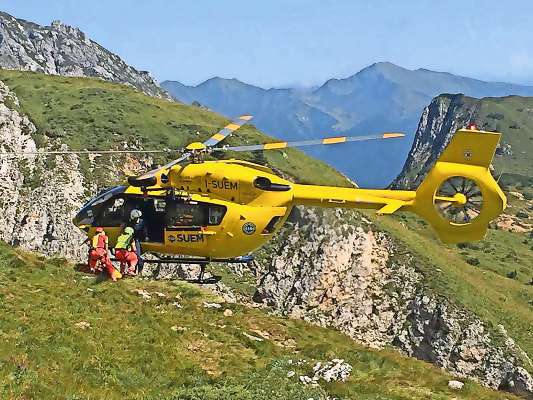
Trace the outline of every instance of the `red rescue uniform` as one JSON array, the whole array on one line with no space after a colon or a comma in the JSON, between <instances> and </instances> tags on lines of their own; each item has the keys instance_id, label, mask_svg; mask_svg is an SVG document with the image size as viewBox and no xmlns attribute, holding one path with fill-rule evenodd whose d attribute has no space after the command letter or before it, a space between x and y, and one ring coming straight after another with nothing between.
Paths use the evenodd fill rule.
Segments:
<instances>
[{"instance_id":1,"label":"red rescue uniform","mask_svg":"<svg viewBox=\"0 0 533 400\"><path fill-rule=\"evenodd\" d=\"M92 243L92 248L89 254L89 266L92 271L102 270L103 267L105 267L110 277L113 279L115 270L108 255L108 238L103 231L102 233L97 233L93 238Z\"/></svg>"},{"instance_id":2,"label":"red rescue uniform","mask_svg":"<svg viewBox=\"0 0 533 400\"><path fill-rule=\"evenodd\" d=\"M115 255L116 259L120 262L121 273L127 273L135 276L135 268L138 262L138 258L135 251L135 245L133 241L133 230L131 227L127 227L124 231L117 239L117 243L115 247Z\"/></svg>"}]
</instances>

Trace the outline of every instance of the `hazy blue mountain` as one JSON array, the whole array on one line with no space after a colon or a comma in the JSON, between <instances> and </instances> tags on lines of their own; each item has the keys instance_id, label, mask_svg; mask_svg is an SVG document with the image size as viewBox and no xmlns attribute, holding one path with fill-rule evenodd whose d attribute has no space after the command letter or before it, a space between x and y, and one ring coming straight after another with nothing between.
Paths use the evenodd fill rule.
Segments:
<instances>
[{"instance_id":1,"label":"hazy blue mountain","mask_svg":"<svg viewBox=\"0 0 533 400\"><path fill-rule=\"evenodd\" d=\"M197 86L187 86L178 82L166 81L162 85L174 98L189 103L195 100L212 109L228 116L249 113L255 115L254 124L265 132L284 139L317 137L344 133L356 135L386 131L404 131L408 136L404 139L365 143L357 143L310 149L305 151L328 162L363 186L385 186L400 173L413 141L413 136L422 112L434 97L442 93L461 93L473 97L498 97L512 94L533 97L533 87L497 82L487 82L443 72L436 72L425 69L409 70L387 62L374 64L345 79L331 79L319 87L309 91L290 89L271 89L267 90L232 79L213 78Z\"/></svg>"},{"instance_id":2,"label":"hazy blue mountain","mask_svg":"<svg viewBox=\"0 0 533 400\"><path fill-rule=\"evenodd\" d=\"M246 113L254 115L253 123L271 135L282 138L295 139L314 137L330 130L332 126L336 123L336 119L326 113L308 105L290 90L286 89L271 89L267 90L232 79L225 79L216 77L208 80L195 87L186 86L178 82L167 81L161 84L174 98L186 103L197 101L213 110L228 116L235 116Z\"/></svg>"}]
</instances>

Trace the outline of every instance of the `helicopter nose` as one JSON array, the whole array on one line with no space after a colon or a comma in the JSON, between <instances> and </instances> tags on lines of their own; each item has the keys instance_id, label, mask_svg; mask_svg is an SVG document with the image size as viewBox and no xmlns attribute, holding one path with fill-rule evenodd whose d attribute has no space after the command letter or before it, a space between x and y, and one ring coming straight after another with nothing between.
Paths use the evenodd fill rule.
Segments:
<instances>
[{"instance_id":1,"label":"helicopter nose","mask_svg":"<svg viewBox=\"0 0 533 400\"><path fill-rule=\"evenodd\" d=\"M75 216L72 221L72 223L80 229L86 232L88 232L94 221L93 215L92 214L92 210L85 207L80 210Z\"/></svg>"},{"instance_id":2,"label":"helicopter nose","mask_svg":"<svg viewBox=\"0 0 533 400\"><path fill-rule=\"evenodd\" d=\"M76 214L77 215L73 218L72 222L75 226L87 232L89 229L89 224L86 223L89 221L83 221L84 219L82 215L82 213L81 211Z\"/></svg>"}]
</instances>

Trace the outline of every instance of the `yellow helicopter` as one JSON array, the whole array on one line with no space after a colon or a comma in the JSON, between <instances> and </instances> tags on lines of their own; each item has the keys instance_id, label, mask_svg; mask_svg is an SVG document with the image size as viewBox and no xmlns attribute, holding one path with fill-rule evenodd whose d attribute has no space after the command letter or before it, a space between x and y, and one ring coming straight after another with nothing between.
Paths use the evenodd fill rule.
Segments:
<instances>
[{"instance_id":1,"label":"yellow helicopter","mask_svg":"<svg viewBox=\"0 0 533 400\"><path fill-rule=\"evenodd\" d=\"M415 213L429 222L443 242L454 243L483 239L489 222L501 214L506 205L506 197L488 170L501 134L470 129L459 129L418 188L414 191L400 190L380 190L295 184L275 174L272 169L251 162L233 159L210 161L204 159L205 155L215 151L262 151L322 144L327 145L366 140L393 139L405 136L399 133L386 133L377 135L325 138L325 139L237 146L216 146L253 117L244 115L238 118L203 143L197 142L189 144L178 159L145 174L128 178L128 184L108 189L91 200L79 211L73 222L90 237L94 235L96 227L103 227L110 238L111 247L129 219L132 210L141 210L145 224L145 237L141 244L143 251L166 255L177 255L185 258L171 258L172 262L186 262L204 265L211 261L241 262L250 259L246 256L271 239L287 219L293 207L297 205L337 208L376 209L379 215L391 214L399 210Z\"/></svg>"},{"instance_id":2,"label":"yellow helicopter","mask_svg":"<svg viewBox=\"0 0 533 400\"><path fill-rule=\"evenodd\" d=\"M209 161L204 160L205 154L215 151L256 151L365 140L399 138L404 135L399 133L386 133L377 135L329 138L296 142L279 142L254 145L214 147L249 120L252 116L241 116L203 143L196 142L188 145L181 157L164 166L140 176L128 178L129 186L119 186L104 192L89 202L76 216L73 222L91 236L97 226L104 227L112 242L133 209L142 210L147 226L147 241L142 244L143 250L160 253L202 257L206 259L231 259L248 254L268 241L282 226L294 205L329 207L376 209L379 215L391 214L399 210L412 212L426 219L433 227L443 242L451 243L478 240L484 237L489 222L500 214L506 206L506 197L488 170L501 134L470 129L459 130L416 191L360 189L296 184L278 176L268 167L236 159Z\"/></svg>"}]
</instances>

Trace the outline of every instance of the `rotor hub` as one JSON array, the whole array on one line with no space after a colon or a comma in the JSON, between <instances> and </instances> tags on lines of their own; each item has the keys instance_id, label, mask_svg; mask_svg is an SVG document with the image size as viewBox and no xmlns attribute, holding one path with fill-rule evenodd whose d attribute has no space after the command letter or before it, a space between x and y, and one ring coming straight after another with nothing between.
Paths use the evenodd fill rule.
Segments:
<instances>
[{"instance_id":1,"label":"rotor hub","mask_svg":"<svg viewBox=\"0 0 533 400\"><path fill-rule=\"evenodd\" d=\"M461 193L456 193L453 197L454 201L453 206L458 207L464 207L465 204L467 204L468 200L467 196L465 194Z\"/></svg>"},{"instance_id":2,"label":"rotor hub","mask_svg":"<svg viewBox=\"0 0 533 400\"><path fill-rule=\"evenodd\" d=\"M204 143L198 142L193 142L186 146L186 150L190 151L197 152L205 151L207 147L206 146Z\"/></svg>"}]
</instances>

